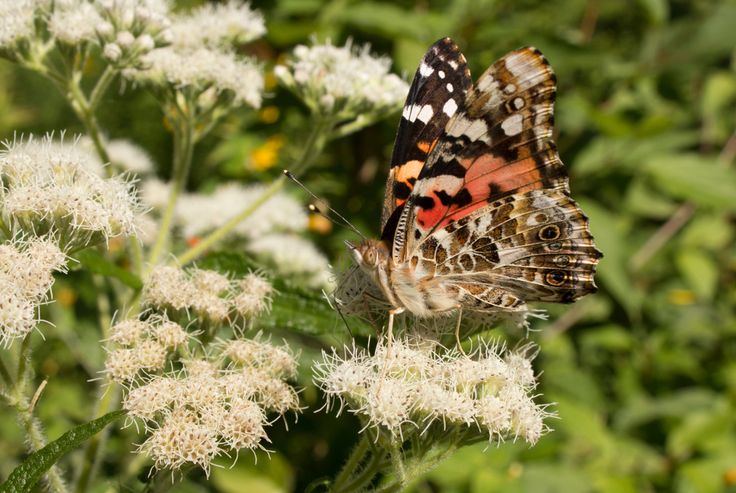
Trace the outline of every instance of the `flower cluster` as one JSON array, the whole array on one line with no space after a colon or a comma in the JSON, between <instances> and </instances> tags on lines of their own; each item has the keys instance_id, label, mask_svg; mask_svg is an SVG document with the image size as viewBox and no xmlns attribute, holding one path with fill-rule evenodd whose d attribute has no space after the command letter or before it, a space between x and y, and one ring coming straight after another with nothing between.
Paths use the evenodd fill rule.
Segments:
<instances>
[{"instance_id":1,"label":"flower cluster","mask_svg":"<svg viewBox=\"0 0 736 493\"><path fill-rule=\"evenodd\" d=\"M334 46L328 43L311 46L300 45L295 48L292 58L284 65L278 65L275 69L275 74L283 85L297 94L314 113L348 120L366 113L381 115L399 109L402 105L408 91L408 85L399 76L389 73L390 60L386 58L378 58L371 55L368 45L356 50L349 43L341 47Z\"/></svg>"},{"instance_id":2,"label":"flower cluster","mask_svg":"<svg viewBox=\"0 0 736 493\"><path fill-rule=\"evenodd\" d=\"M117 348L108 352L105 372L110 380L119 383L123 383L132 381L142 374L160 371L164 368L169 353L187 342L189 335L180 325L170 320L164 315L153 315L144 320L136 319L123 320L113 325L109 340L116 344Z\"/></svg>"},{"instance_id":3,"label":"flower cluster","mask_svg":"<svg viewBox=\"0 0 736 493\"><path fill-rule=\"evenodd\" d=\"M35 238L23 241L17 239L0 245L0 346L7 347L15 340L26 336L38 323L38 309L41 304L47 301L50 289L54 281L53 271L65 272L67 258L54 242L47 239Z\"/></svg>"},{"instance_id":4,"label":"flower cluster","mask_svg":"<svg viewBox=\"0 0 736 493\"><path fill-rule=\"evenodd\" d=\"M318 287L330 286L332 275L328 260L312 243L295 234L306 230L309 219L302 205L286 193L280 192L271 197L253 214L238 224L230 234L246 240L245 249L276 269L281 274L297 278L307 285ZM262 185L245 185L230 183L218 187L210 194L182 193L177 206L175 220L187 240L192 241L224 225L238 212L252 204L264 194L266 187ZM155 209L163 209L166 205L165 199L169 193L166 185L154 178L142 182L141 193L142 201ZM232 204L239 204L239 210L233 210Z\"/></svg>"},{"instance_id":5,"label":"flower cluster","mask_svg":"<svg viewBox=\"0 0 736 493\"><path fill-rule=\"evenodd\" d=\"M208 3L186 15L178 15L173 17L172 38L174 45L180 48L196 48L202 46L206 46L214 48L225 47L235 44L247 43L264 35L266 31L264 20L261 14L250 9L248 4L241 1L231 0L226 3L216 4Z\"/></svg>"},{"instance_id":6,"label":"flower cluster","mask_svg":"<svg viewBox=\"0 0 736 493\"><path fill-rule=\"evenodd\" d=\"M164 46L170 43L172 39L172 34L170 30L171 22L168 17L169 3L165 0L94 0L102 21L94 27L102 49L103 56L111 63L119 67L131 67L140 66L145 55L158 47Z\"/></svg>"},{"instance_id":7,"label":"flower cluster","mask_svg":"<svg viewBox=\"0 0 736 493\"><path fill-rule=\"evenodd\" d=\"M328 260L312 243L300 236L293 234L270 233L253 239L246 245L246 249L259 258L273 265L281 274L297 280L305 285L317 288L329 288L332 284L334 277Z\"/></svg>"},{"instance_id":8,"label":"flower cluster","mask_svg":"<svg viewBox=\"0 0 736 493\"><path fill-rule=\"evenodd\" d=\"M391 345L380 342L372 356L362 349L353 348L340 355L334 350L323 354L323 361L316 365L316 381L326 395L326 407L331 408L335 402L340 402L340 411L345 406L362 419L366 426L394 437L402 436L412 430L425 430L438 423L442 428L453 427L471 432L477 430L488 435L490 440L502 440L509 437L520 438L533 445L547 429L543 419L552 415L542 406L535 404L532 398L536 385L536 379L531 366L530 346L513 353L493 345L483 345L468 356L457 351L437 352L437 348L427 344L423 346L402 340L394 340Z\"/></svg>"},{"instance_id":9,"label":"flower cluster","mask_svg":"<svg viewBox=\"0 0 736 493\"><path fill-rule=\"evenodd\" d=\"M194 268L186 270L171 266L158 266L152 272L143 290L142 297L142 304L171 314L184 315L192 314L210 322L219 323L229 320L233 321L238 319L249 320L270 309L272 287L266 280L254 273L249 274L238 280L232 280L226 276L215 271Z\"/></svg>"},{"instance_id":10,"label":"flower cluster","mask_svg":"<svg viewBox=\"0 0 736 493\"><path fill-rule=\"evenodd\" d=\"M6 51L14 49L20 43L33 37L35 33L35 29L34 22L39 8L37 0L0 0L0 30L0 50Z\"/></svg>"},{"instance_id":11,"label":"flower cluster","mask_svg":"<svg viewBox=\"0 0 736 493\"><path fill-rule=\"evenodd\" d=\"M130 183L120 177L104 179L99 175L99 160L74 143L54 142L50 135L40 140L33 138L5 143L6 150L0 151L0 177L3 221L10 230L32 232L37 235L51 235L56 238L61 249L68 252L103 242L111 237L131 235L135 233L135 221L139 208L138 202Z\"/></svg>"},{"instance_id":12,"label":"flower cluster","mask_svg":"<svg viewBox=\"0 0 736 493\"><path fill-rule=\"evenodd\" d=\"M252 60L238 56L232 49L234 43L249 41L264 34L265 29L261 15L251 10L246 3L231 1L225 5L215 6L205 5L186 14L174 16L171 26L170 46L154 49L143 58L143 66L125 70L124 75L128 78L156 89L169 88L187 94L203 114L218 106L227 107L245 104L254 108L260 107L264 81L261 70Z\"/></svg>"},{"instance_id":13,"label":"flower cluster","mask_svg":"<svg viewBox=\"0 0 736 493\"><path fill-rule=\"evenodd\" d=\"M131 387L122 404L130 416L142 421L150 434L139 449L151 456L157 468L177 469L186 464L198 465L208 473L211 461L222 452L259 448L268 439L265 428L269 423L268 415L283 416L286 412L300 410L297 392L285 381L296 376L296 359L287 347L277 347L261 340L234 339L218 344L217 353L206 359L184 359L182 370L149 378L140 385Z\"/></svg>"}]
</instances>

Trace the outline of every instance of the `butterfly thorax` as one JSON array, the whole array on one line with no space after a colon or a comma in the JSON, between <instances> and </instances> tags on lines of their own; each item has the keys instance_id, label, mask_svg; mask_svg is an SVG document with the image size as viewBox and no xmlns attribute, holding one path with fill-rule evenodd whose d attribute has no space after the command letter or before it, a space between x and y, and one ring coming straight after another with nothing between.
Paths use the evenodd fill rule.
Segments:
<instances>
[{"instance_id":1,"label":"butterfly thorax","mask_svg":"<svg viewBox=\"0 0 736 493\"><path fill-rule=\"evenodd\" d=\"M416 267L416 263L409 262L395 263L391 256L390 248L384 240L366 240L351 250L355 261L361 268L381 290L389 303L396 309L405 309L418 316L429 316L455 308L458 304L445 291L439 279L430 274L420 274Z\"/></svg>"}]
</instances>

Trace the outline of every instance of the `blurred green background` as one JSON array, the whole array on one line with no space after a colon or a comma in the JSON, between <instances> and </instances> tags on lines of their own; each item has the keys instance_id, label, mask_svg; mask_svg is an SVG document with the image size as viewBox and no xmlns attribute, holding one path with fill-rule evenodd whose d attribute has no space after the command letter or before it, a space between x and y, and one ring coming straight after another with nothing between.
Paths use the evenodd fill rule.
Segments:
<instances>
[{"instance_id":1,"label":"blurred green background","mask_svg":"<svg viewBox=\"0 0 736 493\"><path fill-rule=\"evenodd\" d=\"M563 1L492 0L365 2L342 0L279 0L252 2L267 18L268 35L243 49L263 61L268 74L279 58L312 36L341 43L350 38L394 59L395 70L410 77L426 48L439 37L452 36L464 52L476 77L497 58L520 45L535 45L546 55L558 75L557 138L560 154L570 170L572 191L590 217L591 229L605 257L598 268L599 293L570 306L548 306L550 320L535 322L532 338L543 346L535 366L541 373L543 402L556 402L560 418L549 424L555 429L534 448L512 443L463 450L416 485L416 492L717 492L736 491L736 247L733 236L736 207L736 1L578 0ZM257 466L245 455L236 468L214 469L210 483L196 473L176 491L300 491L317 478L334 475L356 437L357 423L352 417L313 412L321 403L304 367L302 400L311 407L287 431L282 422L273 425L271 460L259 454ZM244 111L232 115L198 148L189 188L199 191L226 180L268 181L290 164L289 144L305 139L308 117L296 98L277 87L269 74L268 97L259 113ZM305 179L311 189L349 217L362 230L377 236L385 173L399 115L331 145ZM59 335L47 330L48 342L38 354L38 371L51 379L39 411L52 439L86 416L77 403L89 401L92 387L73 352L96 347L93 293L75 276L56 285L54 293L77 301L76 334ZM62 129L79 133L82 127L51 84L4 61L0 65L0 137ZM146 92L127 87L109 98L99 115L110 136L130 138L154 155L161 176L167 177L171 145L156 103ZM351 238L350 232L315 228L313 238L335 260L343 256L342 239ZM0 446L13 455L21 444L13 417L0 417ZM114 435L110 444L112 455L102 466L104 472L114 476L115 454L129 455L130 443Z\"/></svg>"}]
</instances>

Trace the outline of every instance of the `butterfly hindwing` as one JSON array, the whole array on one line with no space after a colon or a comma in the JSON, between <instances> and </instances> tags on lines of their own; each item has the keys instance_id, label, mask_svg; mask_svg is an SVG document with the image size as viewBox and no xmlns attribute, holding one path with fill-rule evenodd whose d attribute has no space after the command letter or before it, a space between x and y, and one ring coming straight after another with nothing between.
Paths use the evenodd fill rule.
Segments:
<instances>
[{"instance_id":1,"label":"butterfly hindwing","mask_svg":"<svg viewBox=\"0 0 736 493\"><path fill-rule=\"evenodd\" d=\"M432 147L455 111L462 106L467 91L472 83L465 59L456 44L449 38L443 38L432 45L425 54L416 72L406 100L396 137L386 189L381 223L384 237L389 243L393 238L395 227L400 211L411 191Z\"/></svg>"},{"instance_id":2,"label":"butterfly hindwing","mask_svg":"<svg viewBox=\"0 0 736 493\"><path fill-rule=\"evenodd\" d=\"M431 234L419 247L409 262L415 266L418 277L432 276L440 278L449 291L457 291L460 303L464 306L485 303L487 310L513 310L523 305L522 301L570 302L596 290L593 277L600 255L589 232L587 219L578 206L564 191L551 189L538 189L501 198Z\"/></svg>"},{"instance_id":3,"label":"butterfly hindwing","mask_svg":"<svg viewBox=\"0 0 736 493\"><path fill-rule=\"evenodd\" d=\"M464 104L448 122L422 169L408 200L409 205L398 222L393 254L396 261L404 258L431 233L506 195L544 188L568 191L567 175L552 140L553 108L556 86L556 78L549 64L540 52L533 48L523 48L508 54L494 63L468 92Z\"/></svg>"}]
</instances>

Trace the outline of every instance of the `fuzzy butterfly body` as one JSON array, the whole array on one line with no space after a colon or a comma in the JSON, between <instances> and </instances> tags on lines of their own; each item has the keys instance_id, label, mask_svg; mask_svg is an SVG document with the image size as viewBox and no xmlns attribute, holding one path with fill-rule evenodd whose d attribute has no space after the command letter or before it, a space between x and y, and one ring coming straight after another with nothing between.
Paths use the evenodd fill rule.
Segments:
<instances>
[{"instance_id":1,"label":"fuzzy butterfly body","mask_svg":"<svg viewBox=\"0 0 736 493\"><path fill-rule=\"evenodd\" d=\"M556 79L550 66L538 49L524 48L511 52L490 66L473 86L464 56L451 39L445 37L430 47L416 72L400 121L386 187L381 240L368 240L351 250L356 261L373 283L361 294L375 300L380 298L394 312L408 311L422 317L439 316L459 309L482 313L526 311L529 301L570 302L596 290L593 276L601 254L596 248L585 216L570 194L567 174L552 138Z\"/></svg>"}]
</instances>

